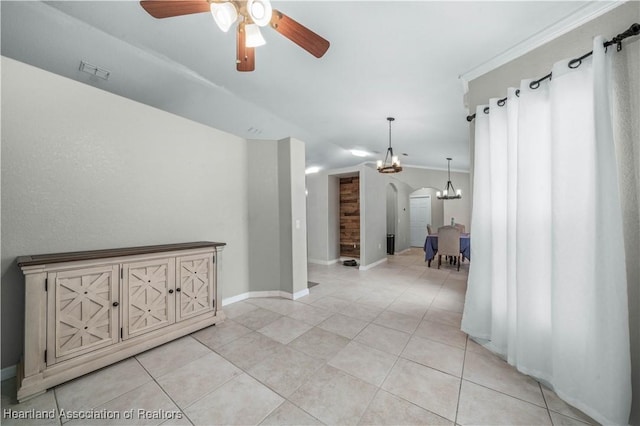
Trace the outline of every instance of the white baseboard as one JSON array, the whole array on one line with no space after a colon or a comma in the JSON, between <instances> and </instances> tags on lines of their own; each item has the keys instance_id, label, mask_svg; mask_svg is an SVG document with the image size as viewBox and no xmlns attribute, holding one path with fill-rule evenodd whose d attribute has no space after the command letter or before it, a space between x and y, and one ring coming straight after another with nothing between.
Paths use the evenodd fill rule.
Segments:
<instances>
[{"instance_id":1,"label":"white baseboard","mask_svg":"<svg viewBox=\"0 0 640 426\"><path fill-rule=\"evenodd\" d=\"M406 248L408 249L405 249L401 251L400 251L396 254L402 254L411 250L411 248Z\"/></svg>"},{"instance_id":2,"label":"white baseboard","mask_svg":"<svg viewBox=\"0 0 640 426\"><path fill-rule=\"evenodd\" d=\"M297 292L292 295L292 300L296 300L302 297L304 297L310 294L309 289L307 288L304 289Z\"/></svg>"},{"instance_id":3,"label":"white baseboard","mask_svg":"<svg viewBox=\"0 0 640 426\"><path fill-rule=\"evenodd\" d=\"M16 364L2 369L1 368L0 373L1 381L12 378L16 376L17 368Z\"/></svg>"},{"instance_id":4,"label":"white baseboard","mask_svg":"<svg viewBox=\"0 0 640 426\"><path fill-rule=\"evenodd\" d=\"M359 270L367 270L379 265L385 262L387 262L387 258L386 257L382 259L380 259L380 260L370 264L366 265L362 266L364 265L359 266Z\"/></svg>"},{"instance_id":5,"label":"white baseboard","mask_svg":"<svg viewBox=\"0 0 640 426\"><path fill-rule=\"evenodd\" d=\"M249 292L245 293L243 293L238 295L227 298L223 298L221 306L225 306L230 304L244 300L249 298Z\"/></svg>"},{"instance_id":6,"label":"white baseboard","mask_svg":"<svg viewBox=\"0 0 640 426\"><path fill-rule=\"evenodd\" d=\"M259 298L278 297L292 300L296 300L309 294L308 287L293 294L288 292L278 290L276 291L257 291L247 292L234 296L227 298L222 299L222 306L224 306L240 301L252 298Z\"/></svg>"},{"instance_id":7,"label":"white baseboard","mask_svg":"<svg viewBox=\"0 0 640 426\"><path fill-rule=\"evenodd\" d=\"M317 264L327 266L332 265L338 262L339 260L340 259L329 260L325 260L313 259L309 258L307 259L308 263L310 263Z\"/></svg>"}]
</instances>

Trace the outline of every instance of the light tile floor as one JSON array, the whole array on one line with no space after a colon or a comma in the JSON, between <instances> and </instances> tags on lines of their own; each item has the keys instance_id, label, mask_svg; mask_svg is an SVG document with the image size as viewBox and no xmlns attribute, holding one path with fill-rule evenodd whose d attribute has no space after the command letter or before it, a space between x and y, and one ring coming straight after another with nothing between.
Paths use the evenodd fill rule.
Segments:
<instances>
[{"instance_id":1,"label":"light tile floor","mask_svg":"<svg viewBox=\"0 0 640 426\"><path fill-rule=\"evenodd\" d=\"M520 373L470 339L460 329L469 263L463 264L459 272L448 266L427 268L421 249L411 249L370 270L360 271L352 267L309 265L309 280L320 284L310 289L310 295L295 301L271 298L251 299L223 307L228 320L59 386L23 404L15 404L16 379L2 381L2 409L64 411L75 413L119 414L121 419L89 419L17 420L3 417L1 424L142 424L187 425L194 424L333 425L468 424L577 425L595 422L568 405L536 381Z\"/></svg>"}]
</instances>

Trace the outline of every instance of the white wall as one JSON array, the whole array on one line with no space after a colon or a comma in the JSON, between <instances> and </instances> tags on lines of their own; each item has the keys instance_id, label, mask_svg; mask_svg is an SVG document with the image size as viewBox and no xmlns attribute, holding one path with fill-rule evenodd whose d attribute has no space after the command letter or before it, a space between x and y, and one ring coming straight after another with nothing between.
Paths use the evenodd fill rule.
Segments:
<instances>
[{"instance_id":1,"label":"white wall","mask_svg":"<svg viewBox=\"0 0 640 426\"><path fill-rule=\"evenodd\" d=\"M396 174L380 174L375 167L369 164L360 165L361 187L361 245L364 249L364 256L361 252L361 266L371 265L386 258L386 231L387 227L386 190L390 182L397 188L397 199L395 249L400 252L410 247L409 197L414 189L399 178L404 172Z\"/></svg>"},{"instance_id":2,"label":"white wall","mask_svg":"<svg viewBox=\"0 0 640 426\"><path fill-rule=\"evenodd\" d=\"M280 290L293 294L307 288L306 202L305 191L305 159L304 144L296 139L288 138L278 142L278 184L279 216L279 229L280 249L279 253L280 277Z\"/></svg>"},{"instance_id":3,"label":"white wall","mask_svg":"<svg viewBox=\"0 0 640 426\"><path fill-rule=\"evenodd\" d=\"M360 223L361 235L360 266L366 266L372 264L382 259L386 258L386 187L388 183L386 179L374 169L369 167L360 167Z\"/></svg>"},{"instance_id":4,"label":"white wall","mask_svg":"<svg viewBox=\"0 0 640 426\"><path fill-rule=\"evenodd\" d=\"M278 164L278 141L259 141L249 140L248 145L248 165L247 169L248 177L248 233L251 237L248 247L249 257L249 281L251 285L252 291L267 291L275 289L279 289L281 280L279 264L280 264L280 226L279 178L278 174L279 168L273 166Z\"/></svg>"},{"instance_id":5,"label":"white wall","mask_svg":"<svg viewBox=\"0 0 640 426\"><path fill-rule=\"evenodd\" d=\"M245 140L138 103L3 57L2 62L2 265L2 368L15 364L21 354L24 307L23 277L14 260L22 255L204 240L218 241L227 243L218 265L221 298L249 291L248 258L247 144Z\"/></svg>"},{"instance_id":6,"label":"white wall","mask_svg":"<svg viewBox=\"0 0 640 426\"><path fill-rule=\"evenodd\" d=\"M397 199L396 222L395 248L397 254L410 247L410 204L409 197L413 190L410 186L403 182L392 176L386 176L387 182L392 182L396 187L398 191Z\"/></svg>"},{"instance_id":7,"label":"white wall","mask_svg":"<svg viewBox=\"0 0 640 426\"><path fill-rule=\"evenodd\" d=\"M602 35L608 40L630 27L633 23L638 21L640 2L636 1L630 1L607 13L505 64L469 82L468 102L470 112L474 114L476 106L488 104L489 98L506 96L508 87L519 87L520 81L527 78L539 78L549 73L553 64L558 61L570 57L577 57L592 50L593 36Z\"/></svg>"},{"instance_id":8,"label":"white wall","mask_svg":"<svg viewBox=\"0 0 640 426\"><path fill-rule=\"evenodd\" d=\"M278 290L291 294L307 288L306 206L305 193L305 148L303 142L288 138L278 141L252 140L248 142L248 155L249 255L249 280L251 284L251 291L271 291Z\"/></svg>"},{"instance_id":9,"label":"white wall","mask_svg":"<svg viewBox=\"0 0 640 426\"><path fill-rule=\"evenodd\" d=\"M327 175L322 173L311 174L306 176L306 185L307 195L306 199L307 207L307 241L308 239L307 252L308 258L310 262L321 263L337 259L339 257L331 257L329 253L329 229L330 231L329 220L330 216L329 211L329 179Z\"/></svg>"}]
</instances>

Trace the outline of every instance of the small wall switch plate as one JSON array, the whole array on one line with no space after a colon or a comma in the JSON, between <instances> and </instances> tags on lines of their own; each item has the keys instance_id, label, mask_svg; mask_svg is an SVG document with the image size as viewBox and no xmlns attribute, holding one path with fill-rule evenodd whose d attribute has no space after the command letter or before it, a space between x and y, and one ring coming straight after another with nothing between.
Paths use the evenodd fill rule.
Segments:
<instances>
[{"instance_id":1,"label":"small wall switch plate","mask_svg":"<svg viewBox=\"0 0 640 426\"><path fill-rule=\"evenodd\" d=\"M296 229L300 229L300 220L296 220L295 223L295 225Z\"/></svg>"}]
</instances>

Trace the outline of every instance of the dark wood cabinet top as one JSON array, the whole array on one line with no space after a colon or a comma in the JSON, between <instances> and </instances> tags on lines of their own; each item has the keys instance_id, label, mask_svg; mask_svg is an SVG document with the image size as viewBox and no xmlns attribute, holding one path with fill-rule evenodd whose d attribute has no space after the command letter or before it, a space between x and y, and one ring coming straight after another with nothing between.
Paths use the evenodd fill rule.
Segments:
<instances>
[{"instance_id":1,"label":"dark wood cabinet top","mask_svg":"<svg viewBox=\"0 0 640 426\"><path fill-rule=\"evenodd\" d=\"M184 250L206 248L211 247L215 248L225 246L227 243L203 241L198 242L192 242L133 247L73 252L20 256L15 260L20 267L26 266L43 265L53 263L57 263L86 260L134 255Z\"/></svg>"}]
</instances>

